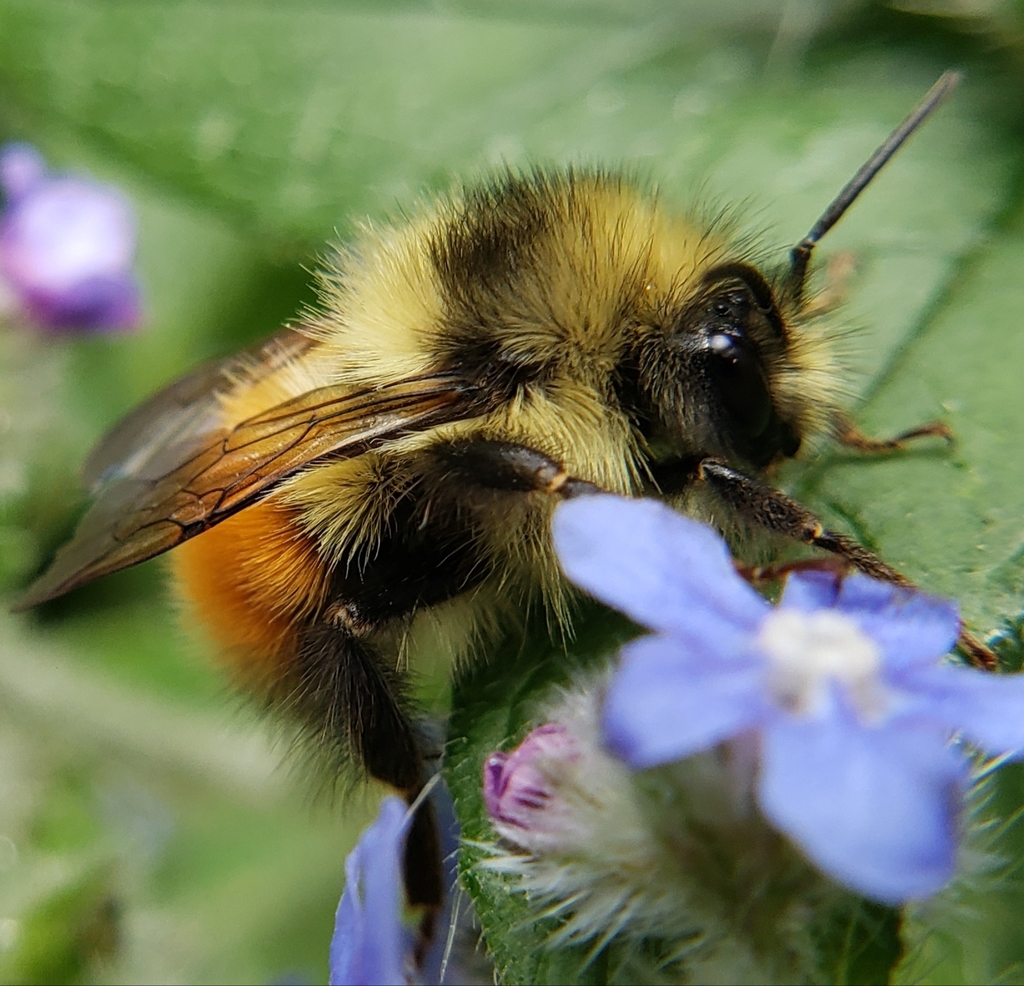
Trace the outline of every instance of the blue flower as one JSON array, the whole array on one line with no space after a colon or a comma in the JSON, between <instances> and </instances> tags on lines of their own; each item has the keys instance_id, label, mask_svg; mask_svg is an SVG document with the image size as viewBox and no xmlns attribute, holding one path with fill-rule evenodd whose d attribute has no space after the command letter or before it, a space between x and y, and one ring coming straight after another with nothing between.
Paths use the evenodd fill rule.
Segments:
<instances>
[{"instance_id":1,"label":"blue flower","mask_svg":"<svg viewBox=\"0 0 1024 986\"><path fill-rule=\"evenodd\" d=\"M0 184L5 202L0 217L0 286L20 313L42 327L54 330L81 328L126 328L136 325L140 316L138 288L133 271L135 251L135 223L131 208L116 190L81 177L48 174L43 157L27 144L7 144L0 153Z\"/></svg>"},{"instance_id":2,"label":"blue flower","mask_svg":"<svg viewBox=\"0 0 1024 986\"><path fill-rule=\"evenodd\" d=\"M336 913L335 928L330 948L329 975L330 986L364 986L414 983L435 984L455 981L456 969L449 965L446 948L456 876L455 857L458 841L458 829L449 793L439 782L430 795L440 831L447 892L445 907L435 924L436 934L429 944L418 970L413 957L415 937L402 918L404 896L401 861L413 815L404 801L391 795L383 800L376 819L364 832L346 860L346 885Z\"/></svg>"},{"instance_id":3,"label":"blue flower","mask_svg":"<svg viewBox=\"0 0 1024 986\"><path fill-rule=\"evenodd\" d=\"M411 820L406 804L398 797L386 797L381 804L377 819L366 830L346 860L346 885L337 910L334 935L331 942L329 983L333 986L346 986L360 984L401 984L407 981L405 962L410 949L409 935L401 920L402 868L402 853Z\"/></svg>"},{"instance_id":4,"label":"blue flower","mask_svg":"<svg viewBox=\"0 0 1024 986\"><path fill-rule=\"evenodd\" d=\"M633 768L642 769L677 760L729 740L757 749L756 799L763 814L825 872L864 895L889 903L928 896L941 888L954 872L962 804L969 777L969 753L950 739L957 733L985 752L1002 753L1024 747L1024 676L997 676L941 662L958 636L959 620L954 604L855 575L842 579L820 570L791 575L778 608L773 607L738 576L724 541L710 529L654 501L594 495L561 505L554 521L555 544L567 575L580 586L655 633L627 644L605 700L602 726L607 746Z\"/></svg>"}]
</instances>

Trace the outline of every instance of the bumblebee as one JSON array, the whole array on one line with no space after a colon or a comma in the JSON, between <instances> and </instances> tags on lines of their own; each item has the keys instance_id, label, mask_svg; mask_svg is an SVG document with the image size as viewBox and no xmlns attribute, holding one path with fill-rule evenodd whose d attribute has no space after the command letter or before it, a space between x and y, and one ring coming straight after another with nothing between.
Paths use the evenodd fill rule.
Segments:
<instances>
[{"instance_id":1,"label":"bumblebee","mask_svg":"<svg viewBox=\"0 0 1024 986\"><path fill-rule=\"evenodd\" d=\"M862 436L841 413L841 373L821 317L825 306L806 291L810 253L888 159L956 84L950 72L868 161L779 268L751 263L749 249L724 220L675 214L629 178L597 169L512 172L434 204L405 225L365 229L355 245L338 251L320 277L319 309L252 350L200 369L159 393L117 425L89 456L83 474L97 497L74 536L22 601L28 607L169 549L178 593L229 659L245 687L304 722L319 744L414 799L424 784L427 742L409 708L404 667L425 622L443 624L464 648L501 612L541 603L563 623L570 607L547 531L556 501L600 489L629 496L658 495L723 527L760 530L824 550L874 577L907 586L906 578L845 535L827 530L809 511L766 482L764 472L822 434L866 450L897 447L914 435L944 433L933 424L881 443ZM436 876L406 867L411 903L437 902ZM433 844L430 821L421 811L409 843ZM991 654L966 634L962 642L982 662Z\"/></svg>"}]
</instances>

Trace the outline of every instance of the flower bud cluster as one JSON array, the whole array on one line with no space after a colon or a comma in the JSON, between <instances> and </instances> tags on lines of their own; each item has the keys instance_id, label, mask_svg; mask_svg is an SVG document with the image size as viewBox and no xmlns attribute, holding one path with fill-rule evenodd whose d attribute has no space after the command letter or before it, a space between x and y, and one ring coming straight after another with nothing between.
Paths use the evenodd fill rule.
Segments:
<instances>
[{"instance_id":1,"label":"flower bud cluster","mask_svg":"<svg viewBox=\"0 0 1024 986\"><path fill-rule=\"evenodd\" d=\"M635 940L670 965L683 962L688 980L828 980L831 960L821 946L835 922L854 921L866 898L884 906L924 900L944 889L968 854L962 853L979 750L1006 759L1024 748L1024 676L996 676L945 662L961 626L954 604L863 577L810 570L791 576L778 606L772 606L741 579L720 536L659 503L593 495L561 505L554 523L555 546L570 579L654 632L626 645L608 676L565 695L514 751L492 753L484 768L484 799L500 841L485 866L508 875L540 913L559 921L550 943Z\"/></svg>"},{"instance_id":2,"label":"flower bud cluster","mask_svg":"<svg viewBox=\"0 0 1024 986\"><path fill-rule=\"evenodd\" d=\"M728 981L739 975L751 981L785 981L812 977L820 958L815 942L815 920L852 904L850 896L814 870L755 811L749 793L751 754L742 741L640 776L606 750L601 741L600 713L606 682L593 681L564 695L548 714L548 722L531 732L513 752L492 754L484 767L484 797L499 840L483 866L506 876L512 887L528 896L533 911L558 921L548 946L584 943L596 949L613 939L655 957L665 975L677 975L682 967L694 981Z\"/></svg>"}]
</instances>

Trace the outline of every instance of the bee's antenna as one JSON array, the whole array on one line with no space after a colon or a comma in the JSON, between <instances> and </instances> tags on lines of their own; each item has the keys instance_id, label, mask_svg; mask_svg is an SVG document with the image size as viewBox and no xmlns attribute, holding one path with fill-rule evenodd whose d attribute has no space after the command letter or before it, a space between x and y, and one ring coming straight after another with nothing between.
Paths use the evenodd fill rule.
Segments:
<instances>
[{"instance_id":1,"label":"bee's antenna","mask_svg":"<svg viewBox=\"0 0 1024 986\"><path fill-rule=\"evenodd\" d=\"M789 281L792 296L798 304L802 298L810 256L816 244L839 220L860 194L895 153L956 87L961 79L961 72L947 71L942 75L916 107L864 163L827 208L808 233L790 252L791 263Z\"/></svg>"}]
</instances>

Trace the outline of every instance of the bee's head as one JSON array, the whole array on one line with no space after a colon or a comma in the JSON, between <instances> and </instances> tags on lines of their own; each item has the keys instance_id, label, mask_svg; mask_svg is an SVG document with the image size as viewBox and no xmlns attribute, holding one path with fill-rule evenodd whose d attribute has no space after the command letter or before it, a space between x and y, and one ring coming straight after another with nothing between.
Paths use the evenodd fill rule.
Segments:
<instances>
[{"instance_id":1,"label":"bee's head","mask_svg":"<svg viewBox=\"0 0 1024 986\"><path fill-rule=\"evenodd\" d=\"M650 331L641 333L633 357L640 400L637 408L643 425L667 439L676 455L714 455L744 461L758 468L796 453L808 431L834 420L834 391L829 385L831 359L815 334L802 324L807 313L805 290L809 261L815 245L833 227L892 156L958 84L959 73L947 72L848 182L790 254L790 267L774 288L757 269L745 262L716 263L702 273L683 299L651 321Z\"/></svg>"},{"instance_id":2,"label":"bee's head","mask_svg":"<svg viewBox=\"0 0 1024 986\"><path fill-rule=\"evenodd\" d=\"M791 352L790 334L771 285L757 269L743 262L729 262L709 268L690 292L639 338L634 362L639 400L638 409L644 429L665 440L680 455L719 456L760 468L777 459L795 455L802 441L805 417L784 382L801 371Z\"/></svg>"}]
</instances>

